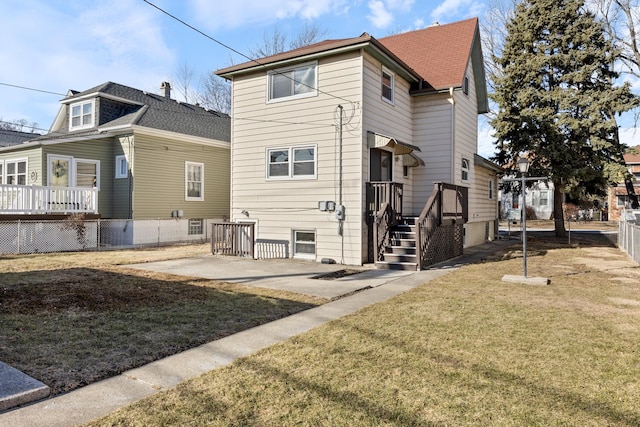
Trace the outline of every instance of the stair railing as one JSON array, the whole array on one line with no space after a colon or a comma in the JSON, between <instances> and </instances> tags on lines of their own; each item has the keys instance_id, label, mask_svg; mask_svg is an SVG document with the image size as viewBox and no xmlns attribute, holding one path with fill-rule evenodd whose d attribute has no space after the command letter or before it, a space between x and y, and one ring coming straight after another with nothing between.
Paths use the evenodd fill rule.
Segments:
<instances>
[{"instance_id":1,"label":"stair railing","mask_svg":"<svg viewBox=\"0 0 640 427\"><path fill-rule=\"evenodd\" d=\"M394 218L393 211L390 204L385 201L380 207L380 208L375 214L373 228L373 237L375 256L375 261L382 261L385 247L390 243L391 228L394 223Z\"/></svg>"},{"instance_id":2,"label":"stair railing","mask_svg":"<svg viewBox=\"0 0 640 427\"><path fill-rule=\"evenodd\" d=\"M416 252L418 265L418 269L422 269L431 264L430 259L430 250L433 243L433 238L439 226L446 222L447 224L465 223L468 219L468 188L440 182L434 184L434 188L420 215L416 221ZM447 242L450 244L462 246L462 241L457 242Z\"/></svg>"},{"instance_id":3,"label":"stair railing","mask_svg":"<svg viewBox=\"0 0 640 427\"><path fill-rule=\"evenodd\" d=\"M441 215L441 200L442 196L441 187L441 183L435 183L434 188L421 213L415 223L416 231L416 250L418 269L421 269L426 262L428 253L428 244L431 238L434 234L438 225L440 225Z\"/></svg>"}]
</instances>

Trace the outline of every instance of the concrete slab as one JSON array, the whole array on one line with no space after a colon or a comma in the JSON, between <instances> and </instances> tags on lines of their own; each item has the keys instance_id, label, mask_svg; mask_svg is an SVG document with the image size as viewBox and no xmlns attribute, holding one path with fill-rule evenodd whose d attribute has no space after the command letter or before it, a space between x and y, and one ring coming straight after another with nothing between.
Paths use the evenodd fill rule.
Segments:
<instances>
[{"instance_id":1,"label":"concrete slab","mask_svg":"<svg viewBox=\"0 0 640 427\"><path fill-rule=\"evenodd\" d=\"M367 288L379 286L389 281L415 273L410 271L386 270L378 270L368 267L358 267L335 264L323 264L315 262L287 259L256 260L252 259L208 255L199 257L131 265L127 267L150 271L161 272L186 276L192 276L298 293L332 300ZM313 277L346 269L361 272L332 280L317 279Z\"/></svg>"},{"instance_id":2,"label":"concrete slab","mask_svg":"<svg viewBox=\"0 0 640 427\"><path fill-rule=\"evenodd\" d=\"M550 279L543 277L527 277L520 275L503 275L502 281L506 282L523 284L532 285L550 285Z\"/></svg>"},{"instance_id":3,"label":"concrete slab","mask_svg":"<svg viewBox=\"0 0 640 427\"><path fill-rule=\"evenodd\" d=\"M6 364L2 362L0 362L0 396L0 411L13 407L45 398L49 396L50 392L50 388L41 382Z\"/></svg>"}]
</instances>

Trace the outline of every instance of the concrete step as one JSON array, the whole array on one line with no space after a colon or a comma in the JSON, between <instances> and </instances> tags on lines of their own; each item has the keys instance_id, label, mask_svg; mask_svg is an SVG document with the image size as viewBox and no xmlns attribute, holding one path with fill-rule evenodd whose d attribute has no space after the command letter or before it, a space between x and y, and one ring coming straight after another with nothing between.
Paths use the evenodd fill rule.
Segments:
<instances>
[{"instance_id":1,"label":"concrete step","mask_svg":"<svg viewBox=\"0 0 640 427\"><path fill-rule=\"evenodd\" d=\"M0 388L0 412L15 407L43 399L49 396L50 392L50 388L41 382L6 364L0 361L0 377L2 380L2 385Z\"/></svg>"}]
</instances>

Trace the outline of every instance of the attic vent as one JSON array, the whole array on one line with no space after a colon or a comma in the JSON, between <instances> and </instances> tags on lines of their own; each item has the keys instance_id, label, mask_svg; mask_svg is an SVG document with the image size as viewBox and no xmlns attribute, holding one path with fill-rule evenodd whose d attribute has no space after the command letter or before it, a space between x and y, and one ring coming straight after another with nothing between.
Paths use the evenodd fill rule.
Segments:
<instances>
[{"instance_id":1,"label":"attic vent","mask_svg":"<svg viewBox=\"0 0 640 427\"><path fill-rule=\"evenodd\" d=\"M170 99L171 97L171 87L169 82L162 82L161 85L160 89L161 93L165 98Z\"/></svg>"}]
</instances>

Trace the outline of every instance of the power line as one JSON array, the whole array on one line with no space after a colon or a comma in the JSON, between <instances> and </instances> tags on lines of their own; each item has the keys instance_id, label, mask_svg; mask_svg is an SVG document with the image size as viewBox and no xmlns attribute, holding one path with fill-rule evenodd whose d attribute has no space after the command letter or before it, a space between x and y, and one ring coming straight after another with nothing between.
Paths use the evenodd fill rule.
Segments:
<instances>
[{"instance_id":1,"label":"power line","mask_svg":"<svg viewBox=\"0 0 640 427\"><path fill-rule=\"evenodd\" d=\"M49 94L62 96L66 96L66 94L59 93L55 92L38 89L27 87L16 85L0 82L0 85L17 88L27 90L45 93Z\"/></svg>"},{"instance_id":2,"label":"power line","mask_svg":"<svg viewBox=\"0 0 640 427\"><path fill-rule=\"evenodd\" d=\"M144 2L177 21L200 34L208 39L233 52L266 69L267 65L262 63L258 60L250 57L243 53L212 37L195 27L191 25L147 0L143 0ZM297 81L286 74L274 71L274 73L285 77L297 83L324 94L351 104L354 102L341 97L327 92L322 91L303 82Z\"/></svg>"}]
</instances>

